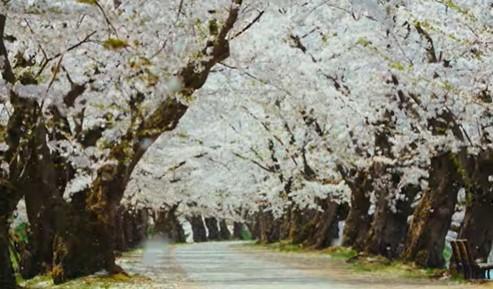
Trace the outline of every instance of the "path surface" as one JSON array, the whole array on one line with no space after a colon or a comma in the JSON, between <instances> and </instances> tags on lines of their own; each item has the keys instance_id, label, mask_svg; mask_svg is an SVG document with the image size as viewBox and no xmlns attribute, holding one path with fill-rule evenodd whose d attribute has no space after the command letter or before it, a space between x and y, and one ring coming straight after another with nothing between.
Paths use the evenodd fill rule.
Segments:
<instances>
[{"instance_id":1,"label":"path surface","mask_svg":"<svg viewBox=\"0 0 493 289\"><path fill-rule=\"evenodd\" d=\"M155 242L150 242L143 251L138 251L120 261L122 265L128 272L143 275L153 279L150 285L141 288L172 289L366 289L370 288L381 289L385 288L408 289L412 288L429 289L455 289L474 288L464 285L457 285L440 282L412 280L397 280L391 276L373 277L366 275L355 274L326 256L278 253L252 248L241 243L233 242L222 242L171 246Z\"/></svg>"}]
</instances>

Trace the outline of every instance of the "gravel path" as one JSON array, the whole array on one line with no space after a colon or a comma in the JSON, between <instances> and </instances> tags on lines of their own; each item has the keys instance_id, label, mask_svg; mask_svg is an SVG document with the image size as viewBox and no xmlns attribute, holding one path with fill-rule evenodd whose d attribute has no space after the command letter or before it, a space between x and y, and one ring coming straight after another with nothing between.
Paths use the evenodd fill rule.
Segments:
<instances>
[{"instance_id":1,"label":"gravel path","mask_svg":"<svg viewBox=\"0 0 493 289\"><path fill-rule=\"evenodd\" d=\"M173 289L374 289L408 289L412 288L429 289L456 289L479 288L474 286L450 284L436 281L404 280L396 279L391 276L372 277L364 274L360 275L346 269L338 263L325 256L310 254L295 254L277 253L249 247L237 242L212 242L206 243L174 246L156 242L150 242L144 250L135 252L121 259L120 263L130 273L143 275L152 279L150 283L138 288Z\"/></svg>"}]
</instances>

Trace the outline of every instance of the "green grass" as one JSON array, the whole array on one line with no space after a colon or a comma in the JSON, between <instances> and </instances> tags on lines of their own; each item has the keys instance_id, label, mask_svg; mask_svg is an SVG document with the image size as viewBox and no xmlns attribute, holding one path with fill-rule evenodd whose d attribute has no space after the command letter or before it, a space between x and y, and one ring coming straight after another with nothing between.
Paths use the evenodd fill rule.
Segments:
<instances>
[{"instance_id":1,"label":"green grass","mask_svg":"<svg viewBox=\"0 0 493 289\"><path fill-rule=\"evenodd\" d=\"M258 244L252 243L256 246L260 246L270 250L272 250L280 252L306 252L310 251L308 249L304 249L301 245L297 245L293 244L288 241L280 241L282 242L278 242L270 244Z\"/></svg>"},{"instance_id":2,"label":"green grass","mask_svg":"<svg viewBox=\"0 0 493 289\"><path fill-rule=\"evenodd\" d=\"M357 256L358 254L356 251L351 248L345 247L341 247L337 246L339 247L334 247L328 248L322 251L321 250L322 254L326 254L334 258L334 259L343 260L348 260Z\"/></svg>"},{"instance_id":3,"label":"green grass","mask_svg":"<svg viewBox=\"0 0 493 289\"><path fill-rule=\"evenodd\" d=\"M426 278L437 279L443 276L447 271L443 269L439 269L421 268L409 263L407 263L400 261L390 261L383 257L361 257L350 263L350 268L356 272L361 273L370 273L385 276L391 276L401 278L419 279Z\"/></svg>"},{"instance_id":4,"label":"green grass","mask_svg":"<svg viewBox=\"0 0 493 289\"><path fill-rule=\"evenodd\" d=\"M316 250L293 244L288 241L283 241L271 244L253 244L255 246L280 252L297 253L304 253L324 255L329 256L336 262L342 263L347 269L360 274L368 274L382 276L391 276L397 278L420 279L436 279L442 277L447 271L443 269L431 269L421 268L411 264L400 261L391 261L384 257L378 256L359 256L355 250L345 247L333 247L322 250ZM451 281L461 281L460 277L453 277Z\"/></svg>"},{"instance_id":5,"label":"green grass","mask_svg":"<svg viewBox=\"0 0 493 289\"><path fill-rule=\"evenodd\" d=\"M105 276L92 276L80 278L60 285L54 285L50 276L46 275L38 276L33 279L25 281L23 280L18 280L21 286L26 289L39 289L43 288L64 289L95 289L118 288L125 285L133 284L137 286L150 282L150 279L138 276L133 276L129 277L122 274L115 274L117 275Z\"/></svg>"}]
</instances>

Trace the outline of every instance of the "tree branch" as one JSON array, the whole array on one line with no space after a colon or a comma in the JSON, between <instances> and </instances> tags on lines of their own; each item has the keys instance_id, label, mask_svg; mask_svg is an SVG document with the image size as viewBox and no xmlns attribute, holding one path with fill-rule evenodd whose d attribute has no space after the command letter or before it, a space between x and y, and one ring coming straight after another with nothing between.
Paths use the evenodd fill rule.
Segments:
<instances>
[{"instance_id":1,"label":"tree branch","mask_svg":"<svg viewBox=\"0 0 493 289\"><path fill-rule=\"evenodd\" d=\"M2 72L2 77L8 82L12 84L15 83L16 79L9 61L7 49L6 49L4 41L4 37L6 22L6 17L4 14L0 14L0 56L4 57L4 62Z\"/></svg>"}]
</instances>

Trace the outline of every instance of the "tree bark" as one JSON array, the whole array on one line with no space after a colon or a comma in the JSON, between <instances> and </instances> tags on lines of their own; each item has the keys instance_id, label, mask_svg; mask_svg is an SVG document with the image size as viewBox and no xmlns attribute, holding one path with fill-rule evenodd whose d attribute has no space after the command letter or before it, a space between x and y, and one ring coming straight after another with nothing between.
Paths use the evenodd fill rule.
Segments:
<instances>
[{"instance_id":1,"label":"tree bark","mask_svg":"<svg viewBox=\"0 0 493 289\"><path fill-rule=\"evenodd\" d=\"M11 263L11 259L9 249L9 240L8 236L9 232L9 225L7 219L4 215L0 215L0 288L5 289L17 289L16 281L13 268Z\"/></svg>"},{"instance_id":2,"label":"tree bark","mask_svg":"<svg viewBox=\"0 0 493 289\"><path fill-rule=\"evenodd\" d=\"M261 214L257 212L252 216L250 221L246 223L249 230L251 234L253 239L256 240L260 241L260 218Z\"/></svg>"},{"instance_id":3,"label":"tree bark","mask_svg":"<svg viewBox=\"0 0 493 289\"><path fill-rule=\"evenodd\" d=\"M219 230L218 223L217 219L213 217L207 217L209 218L205 218L205 222L208 232L208 240L211 241L216 241L220 240Z\"/></svg>"},{"instance_id":4,"label":"tree bark","mask_svg":"<svg viewBox=\"0 0 493 289\"><path fill-rule=\"evenodd\" d=\"M314 209L305 209L301 210L298 210L292 218L293 222L291 227L289 239L290 239L292 243L297 245L305 242L314 234L315 226L319 220L319 216L320 212Z\"/></svg>"},{"instance_id":5,"label":"tree bark","mask_svg":"<svg viewBox=\"0 0 493 289\"><path fill-rule=\"evenodd\" d=\"M344 177L351 190L351 202L348 216L346 220L343 235L343 240L342 245L348 247L352 247L355 249L359 250L363 249L372 218L369 214L370 203L371 205L369 194L373 188L371 180L367 172L363 171L354 172L354 180L348 176Z\"/></svg>"},{"instance_id":6,"label":"tree bark","mask_svg":"<svg viewBox=\"0 0 493 289\"><path fill-rule=\"evenodd\" d=\"M220 223L220 239L223 240L231 240L231 233L229 229L225 220L222 220Z\"/></svg>"},{"instance_id":7,"label":"tree bark","mask_svg":"<svg viewBox=\"0 0 493 289\"><path fill-rule=\"evenodd\" d=\"M205 226L203 220L201 216L194 216L189 219L192 228L193 238L194 242L206 242L207 240L207 235Z\"/></svg>"},{"instance_id":8,"label":"tree bark","mask_svg":"<svg viewBox=\"0 0 493 289\"><path fill-rule=\"evenodd\" d=\"M387 200L385 204L379 205L375 212L375 216L372 223L366 245L366 252L379 255L384 256L390 259L394 259L400 256L404 250L405 240L408 230L408 218L412 213L411 205L419 189L416 187L411 187L407 188L404 188L406 196L406 200L396 200L395 208L390 208Z\"/></svg>"},{"instance_id":9,"label":"tree bark","mask_svg":"<svg viewBox=\"0 0 493 289\"><path fill-rule=\"evenodd\" d=\"M271 212L260 211L259 216L259 242L267 244L276 242L280 240L280 221L275 219Z\"/></svg>"},{"instance_id":10,"label":"tree bark","mask_svg":"<svg viewBox=\"0 0 493 289\"><path fill-rule=\"evenodd\" d=\"M182 243L186 242L186 239L184 231L176 215L176 211L179 206L175 206L168 210L163 208L158 211L158 215L155 226L156 232L160 235L165 238L169 238L172 242Z\"/></svg>"},{"instance_id":11,"label":"tree bark","mask_svg":"<svg viewBox=\"0 0 493 289\"><path fill-rule=\"evenodd\" d=\"M116 250L121 252L125 251L129 248L128 245L125 232L125 217L126 209L124 206L120 206L118 210L117 209L117 214L115 222L115 230L116 232L114 237L115 239L115 248Z\"/></svg>"},{"instance_id":12,"label":"tree bark","mask_svg":"<svg viewBox=\"0 0 493 289\"><path fill-rule=\"evenodd\" d=\"M6 162L10 164L10 176L0 175L0 288L11 289L15 289L17 286L15 277L11 262L9 247L9 225L8 221L18 202L21 197L21 193L14 190L8 181L16 178L18 170L16 168L17 162L14 157L19 146L19 140L23 134L19 127L15 126L22 124L22 111L20 115L18 109L14 107L14 113L9 120L9 124L7 128L7 142L9 146L9 151L3 157ZM9 60L7 51L4 42L4 33L7 19L5 14L0 14L0 55L4 60L3 70L1 70L2 78L13 85L15 81L15 76L12 71ZM12 125L13 121L20 120L20 122Z\"/></svg>"},{"instance_id":13,"label":"tree bark","mask_svg":"<svg viewBox=\"0 0 493 289\"><path fill-rule=\"evenodd\" d=\"M290 228L291 228L293 220L292 221L292 216L293 206L290 206L286 211L282 217L280 219L279 224L280 222L279 235L279 239L281 240L285 240L289 239Z\"/></svg>"},{"instance_id":14,"label":"tree bark","mask_svg":"<svg viewBox=\"0 0 493 289\"><path fill-rule=\"evenodd\" d=\"M33 148L29 164L26 168L23 178L19 180L18 186L25 194L26 209L29 222L29 228L28 245L30 256L30 260L24 260L30 264L24 264L21 274L26 279L30 279L39 274L46 274L51 270L53 258L53 242L56 231L57 219L63 207L63 199L57 188L57 173L46 142L47 136L46 130L43 122L39 122L32 136Z\"/></svg>"},{"instance_id":15,"label":"tree bark","mask_svg":"<svg viewBox=\"0 0 493 289\"><path fill-rule=\"evenodd\" d=\"M319 212L316 217L313 224L308 237L303 243L304 246L311 247L315 249L320 249L330 247L332 243L332 241L338 237L338 224L339 220L337 216L338 210L339 205L329 199L321 201L321 206L322 212Z\"/></svg>"},{"instance_id":16,"label":"tree bark","mask_svg":"<svg viewBox=\"0 0 493 289\"><path fill-rule=\"evenodd\" d=\"M374 186L379 190L376 192L377 196L376 208L374 216L365 245L365 251L369 253L384 256L390 259L394 259L401 255L404 248L405 237L408 229L408 218L412 212L411 206L420 188L411 185L403 188L401 192L396 193L405 195L405 199L395 198L396 190L401 178L399 173L393 172L391 167L382 164L374 165L375 172L374 179L382 178L377 182L383 184L379 186Z\"/></svg>"},{"instance_id":17,"label":"tree bark","mask_svg":"<svg viewBox=\"0 0 493 289\"><path fill-rule=\"evenodd\" d=\"M238 222L234 222L233 227L233 239L238 240L242 240L243 238L243 233L244 227L243 223Z\"/></svg>"},{"instance_id":18,"label":"tree bark","mask_svg":"<svg viewBox=\"0 0 493 289\"><path fill-rule=\"evenodd\" d=\"M471 256L474 260L479 259L487 261L489 255L493 244L493 223L489 220L493 220L493 191L490 180L490 176L493 175L493 151L482 151L478 156L471 156L464 161L460 171L468 175L464 176L467 199L467 205L464 220L459 235L459 239L468 239L471 252Z\"/></svg>"},{"instance_id":19,"label":"tree bark","mask_svg":"<svg viewBox=\"0 0 493 289\"><path fill-rule=\"evenodd\" d=\"M444 153L440 155L432 158L429 177L429 189L425 192L418 206L414 212L402 258L409 261L412 261L421 266L427 267L438 268L443 267L445 263L443 256L443 251L445 243L445 238L449 229L457 200L457 195L458 191L461 186L461 177L458 172L457 167L457 156L451 153Z\"/></svg>"},{"instance_id":20,"label":"tree bark","mask_svg":"<svg viewBox=\"0 0 493 289\"><path fill-rule=\"evenodd\" d=\"M0 283L7 288L12 288L12 283L15 289L16 283L15 278L10 261L8 235L9 225L8 221L23 196L24 191L22 189L23 182L30 181L25 177L32 168L32 163L36 163L37 153L37 139L40 125L39 120L40 109L35 102L31 100L20 99L11 91L11 104L14 109L12 114L9 119L6 130L7 134L6 139L9 148L6 153L2 156L5 162L9 164L8 176L2 174L0 177L0 240L1 245L0 253L2 257L0 273ZM0 55L5 56L8 63L8 59L3 42L3 32L5 21L5 17L0 14ZM28 268L29 264L24 268Z\"/></svg>"}]
</instances>

